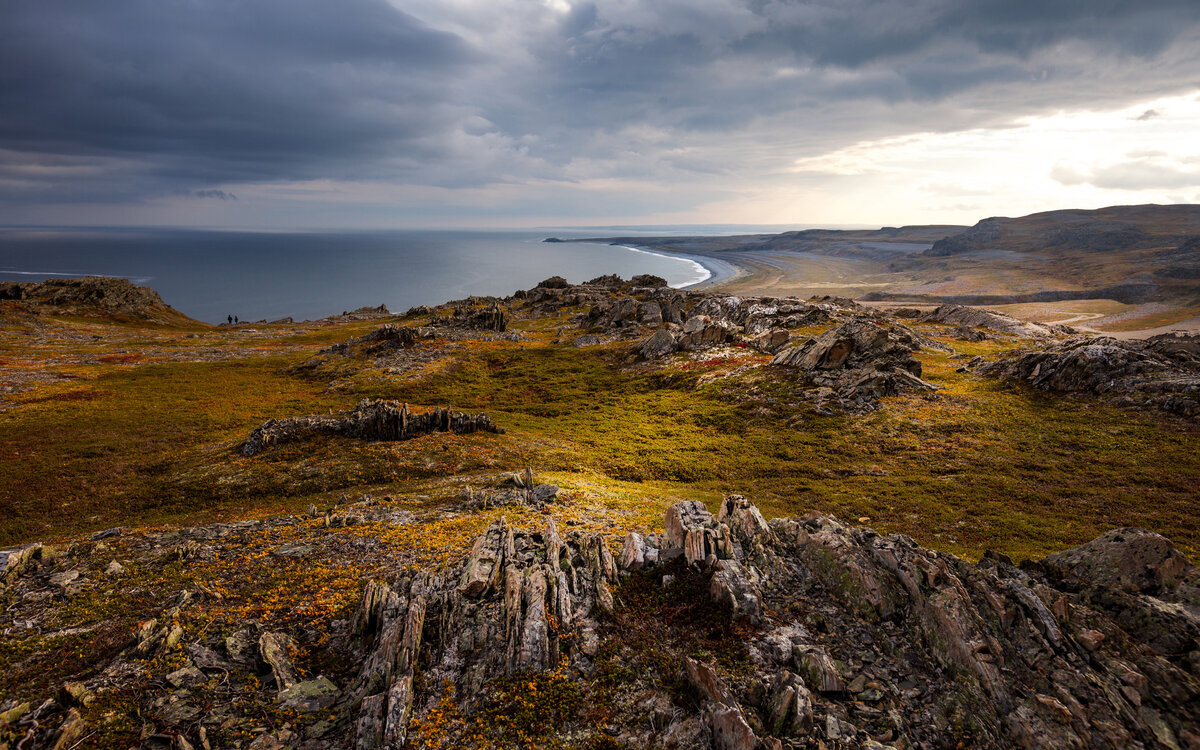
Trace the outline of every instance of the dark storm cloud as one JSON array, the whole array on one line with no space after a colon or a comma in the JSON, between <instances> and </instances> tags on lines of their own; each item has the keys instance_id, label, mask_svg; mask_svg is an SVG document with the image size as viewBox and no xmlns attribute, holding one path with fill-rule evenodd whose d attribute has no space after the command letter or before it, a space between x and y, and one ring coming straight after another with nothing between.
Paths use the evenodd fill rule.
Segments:
<instances>
[{"instance_id":1,"label":"dark storm cloud","mask_svg":"<svg viewBox=\"0 0 1200 750\"><path fill-rule=\"evenodd\" d=\"M809 156L865 138L1003 124L1021 116L1073 107L1112 106L1197 87L1199 2L1188 0L598 0L556 10L524 0L409 0L392 4L381 0L8 0L0 5L0 201L19 202L131 201L161 195L211 196L238 184L311 180L366 180L449 187L608 177L674 180L751 170L781 157Z\"/></svg>"},{"instance_id":2,"label":"dark storm cloud","mask_svg":"<svg viewBox=\"0 0 1200 750\"><path fill-rule=\"evenodd\" d=\"M429 28L376 0L249 0L235 3L200 0L121 0L58 2L15 0L0 4L0 142L6 151L56 158L132 159L141 163L126 165L142 179L201 183L346 176L369 167L371 161L407 153L436 159L437 147L428 143L452 117L443 99L458 70L477 56L455 36Z\"/></svg>"}]
</instances>

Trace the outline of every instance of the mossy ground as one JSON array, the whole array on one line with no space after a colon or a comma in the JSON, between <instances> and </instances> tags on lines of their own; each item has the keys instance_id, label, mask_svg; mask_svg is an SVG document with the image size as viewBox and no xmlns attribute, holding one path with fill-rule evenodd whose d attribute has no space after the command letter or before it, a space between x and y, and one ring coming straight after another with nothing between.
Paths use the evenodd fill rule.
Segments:
<instances>
[{"instance_id":1,"label":"mossy ground","mask_svg":"<svg viewBox=\"0 0 1200 750\"><path fill-rule=\"evenodd\" d=\"M5 396L0 422L0 545L59 541L48 553L96 584L57 604L35 633L0 639L0 697L33 698L124 649L139 623L162 614L185 589L200 597L177 618L189 641L254 620L297 632L307 669L346 681L322 640L324 624L349 615L367 578L392 576L405 566L438 567L457 559L488 524L504 516L513 527L542 529L549 514L564 528L622 533L659 528L666 506L686 498L714 505L729 492L749 495L768 516L825 512L884 531L908 533L926 546L976 557L989 547L1019 559L1040 556L1085 541L1115 526L1140 525L1165 533L1194 558L1200 549L1198 430L1191 425L1111 407L1097 400L1062 398L956 372L967 357L996 353L1010 344L953 341L936 325L922 330L955 350L921 352L925 379L941 388L935 397L886 398L882 409L864 416L821 416L804 397L805 385L752 350L735 348L651 364L635 361L626 342L578 349L558 340L564 317L519 321L525 341L462 341L422 367L399 374L366 357L334 359L318 369L295 368L329 344L364 334L379 323L258 327L257 331L155 328L61 320L34 336L19 323L0 329L0 376L23 385ZM601 747L599 728L617 710L554 673L515 676L493 686L491 702L469 717L456 714L451 701L414 728L417 746L437 747L454 738L482 747L521 746L541 719L582 708L591 712L571 736L562 746ZM347 408L363 397L393 397L417 406L488 412L508 433L431 436L391 445L331 437L301 441L246 459L237 447L264 420ZM696 581L640 587L637 577L624 585L615 619L633 636L613 645L672 641L671 653L696 655L736 671L740 660L727 618L694 611ZM319 518L224 538L214 559L185 561L133 549L139 534L79 544L79 535L114 526L140 527L156 538L178 526L331 508L344 496L390 497L389 507L413 513L412 521L327 528ZM546 511L508 508L464 513L456 506L466 489L527 465L564 491ZM88 725L101 728L79 747L131 744L141 729L134 716L149 684L106 694L84 712ZM678 664L657 664L652 649L601 655L599 678L623 684L645 683L687 699ZM299 721L278 711L260 685L215 679L195 689L216 705L229 701L273 726ZM272 554L280 545L316 541L319 553L300 559ZM178 649L153 657L152 673L161 674L184 661ZM711 628L672 629L674 610L694 626L699 619ZM102 572L111 559L127 566L116 579Z\"/></svg>"},{"instance_id":2,"label":"mossy ground","mask_svg":"<svg viewBox=\"0 0 1200 750\"><path fill-rule=\"evenodd\" d=\"M100 329L92 364L57 367L68 378L8 396L15 405L0 414L0 545L58 538L116 525L190 523L293 510L346 493L428 494L429 488L530 465L572 491L576 510L599 518L620 511L613 525L654 527L665 506L683 497L713 502L731 491L749 495L770 515L819 511L910 535L929 546L976 557L989 547L1023 559L1085 541L1114 526L1140 525L1165 533L1194 556L1200 542L1196 505L1200 467L1196 427L1111 407L1097 400L1061 398L955 371L964 359L936 351L921 353L926 379L942 388L936 397L886 398L884 409L862 416L819 416L802 396L803 385L750 350L732 349L707 358L679 357L657 366L634 361L625 343L579 349L554 340L563 318L522 321L528 340L468 342L423 371L397 378L363 357L338 362L336 379L288 370L327 344L369 331L373 324L258 330L253 353L240 356L246 342L234 331L188 339L183 331ZM367 444L341 438L297 443L247 460L235 450L251 429L267 419L347 408L363 397L388 397L419 405L488 412L507 435L439 435L398 444ZM146 336L184 352L174 361L138 363L137 342ZM944 340L960 355L989 354L1008 345ZM223 346L224 357L187 362L187 351ZM271 356L272 345L289 351Z\"/></svg>"}]
</instances>

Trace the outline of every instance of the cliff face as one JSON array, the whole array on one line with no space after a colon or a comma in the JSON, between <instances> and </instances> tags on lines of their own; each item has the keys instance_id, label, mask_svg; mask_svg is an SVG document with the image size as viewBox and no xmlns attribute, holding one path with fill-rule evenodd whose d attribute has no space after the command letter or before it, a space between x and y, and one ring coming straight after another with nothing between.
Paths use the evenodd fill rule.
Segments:
<instances>
[{"instance_id":1,"label":"cliff face","mask_svg":"<svg viewBox=\"0 0 1200 750\"><path fill-rule=\"evenodd\" d=\"M1141 529L1117 529L1084 546L1018 567L996 554L976 564L824 516L766 520L749 499L730 495L714 515L694 500L669 507L661 532L627 535L618 549L601 534L562 528L554 522L519 528L497 520L480 535L466 557L441 570L407 566L393 577L369 582L352 616L312 633L310 623L244 622L225 631L187 632L178 625L197 609L219 610L222 593L206 588L179 591L165 611L110 648L86 678L47 691L46 700L5 707L2 720L26 736L24 747L66 747L93 729L80 712L111 695L137 691L144 747L220 746L342 748L559 746L663 748L904 747L1196 747L1200 692L1200 572L1163 537ZM30 546L0 555L5 589L31 614L96 584L75 571L116 542L134 557L104 570L109 582L155 560L204 562L228 555L247 534L292 530L291 540L273 554L314 559L344 555L329 527L412 521L385 503L365 501L322 516L180 530L172 536L109 533L57 560ZM295 717L285 725L258 729L257 703ZM316 634L325 643L318 661L310 644Z\"/></svg>"}]
</instances>

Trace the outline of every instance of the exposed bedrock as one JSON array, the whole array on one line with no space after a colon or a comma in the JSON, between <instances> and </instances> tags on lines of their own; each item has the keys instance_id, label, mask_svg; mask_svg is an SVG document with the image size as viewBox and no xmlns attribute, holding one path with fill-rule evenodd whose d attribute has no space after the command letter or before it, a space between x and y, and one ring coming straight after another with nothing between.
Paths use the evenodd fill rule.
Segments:
<instances>
[{"instance_id":1,"label":"exposed bedrock","mask_svg":"<svg viewBox=\"0 0 1200 750\"><path fill-rule=\"evenodd\" d=\"M1022 381L1039 390L1100 396L1119 406L1151 407L1193 419L1200 416L1200 337L1168 335L1141 341L1106 338L1076 337L1036 350L1023 350L990 362L980 362L976 370L984 375Z\"/></svg>"},{"instance_id":2,"label":"exposed bedrock","mask_svg":"<svg viewBox=\"0 0 1200 750\"><path fill-rule=\"evenodd\" d=\"M981 328L996 332L1025 338L1044 339L1073 333L1074 329L1061 325L1052 325L1023 321L998 312L951 304L939 305L933 310L920 316L921 321L951 324L964 328Z\"/></svg>"},{"instance_id":3,"label":"exposed bedrock","mask_svg":"<svg viewBox=\"0 0 1200 750\"><path fill-rule=\"evenodd\" d=\"M1019 568L1000 555L989 555L979 564L919 547L907 537L850 527L823 515L767 521L746 497L730 496L715 517L700 502L677 503L667 511L664 534L629 534L616 557L598 534L561 533L552 520L540 531L519 531L497 521L480 537L462 565L439 576L419 574L369 586L353 625L371 651L349 696L357 719L357 747L398 747L408 718L426 715L449 685L466 713L486 699L489 680L513 672L556 670L596 689L624 690L594 682L598 659L623 637L609 620L622 612L624 585L635 577L669 587L686 578L701 578L711 601L747 635L747 662L734 669L696 653L661 652L662 679L688 684L691 698L641 692L649 713L610 728L618 746L743 748L824 747L1197 747L1200 700L1200 574L1165 538L1142 529L1120 529L1084 546ZM413 675L419 668L425 688L414 688Z\"/></svg>"},{"instance_id":4,"label":"exposed bedrock","mask_svg":"<svg viewBox=\"0 0 1200 750\"><path fill-rule=\"evenodd\" d=\"M410 567L389 580L370 580L350 616L329 626L329 649L343 664L329 673L296 645L303 626L245 621L224 632L184 630L179 613L218 594L202 589L170 598L161 616L141 623L109 661L50 700L5 704L5 721L21 720L33 747L67 747L96 728L81 707L115 686L140 691L151 685L141 709L149 747L202 747L206 739L207 684L262 682L262 698L314 719L275 729L255 747L400 748L408 741L467 747L496 745L469 733L490 715L497 689L521 691L522 706L551 708L566 695L579 710L539 729L534 739L544 747L605 739L599 746L633 748L1195 748L1200 740L1200 572L1164 537L1142 529L1117 529L1076 548L1019 566L990 552L978 563L919 547L906 536L881 534L818 515L767 520L748 498L725 497L716 515L694 500L669 507L661 533L628 533L623 540L559 525L552 518L519 530L502 519L489 524L462 560L436 571ZM60 597L89 587L35 547L2 552L4 592ZM174 531L161 553L194 559L214 553L205 543L226 533L259 532L297 521L282 519ZM389 519L395 512L365 502L355 512ZM465 722L448 725L447 699ZM177 651L181 656L159 666L153 659Z\"/></svg>"},{"instance_id":5,"label":"exposed bedrock","mask_svg":"<svg viewBox=\"0 0 1200 750\"><path fill-rule=\"evenodd\" d=\"M504 430L496 426L486 414L471 415L439 408L422 413L412 413L406 404L394 401L364 399L354 409L327 416L308 416L269 420L254 430L242 446L242 455L252 456L271 447L318 434L335 434L359 439L392 441L405 440L436 432L449 432L464 434L482 431L503 434Z\"/></svg>"},{"instance_id":6,"label":"exposed bedrock","mask_svg":"<svg viewBox=\"0 0 1200 750\"><path fill-rule=\"evenodd\" d=\"M853 413L869 411L877 407L879 398L907 391L934 391L934 386L920 379L922 367L914 352L920 349L922 338L902 324L886 324L872 320L855 320L835 327L815 338L782 350L772 360L771 364L799 370L818 387L814 395L819 407L827 410L831 406Z\"/></svg>"}]
</instances>

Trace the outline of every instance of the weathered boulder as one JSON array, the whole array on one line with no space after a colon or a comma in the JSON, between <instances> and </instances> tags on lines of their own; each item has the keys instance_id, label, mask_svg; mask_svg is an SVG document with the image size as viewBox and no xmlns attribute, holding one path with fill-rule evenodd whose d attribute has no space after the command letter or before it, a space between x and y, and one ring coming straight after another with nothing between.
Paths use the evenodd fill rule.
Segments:
<instances>
[{"instance_id":1,"label":"weathered boulder","mask_svg":"<svg viewBox=\"0 0 1200 750\"><path fill-rule=\"evenodd\" d=\"M658 359L677 351L678 345L674 336L667 329L660 329L642 341L638 347L638 351L644 359Z\"/></svg>"},{"instance_id":2,"label":"weathered boulder","mask_svg":"<svg viewBox=\"0 0 1200 750\"><path fill-rule=\"evenodd\" d=\"M787 330L782 328L773 328L759 333L749 339L750 345L759 350L771 354L776 354L788 345L790 340L790 336Z\"/></svg>"},{"instance_id":3,"label":"weathered boulder","mask_svg":"<svg viewBox=\"0 0 1200 750\"><path fill-rule=\"evenodd\" d=\"M657 326L663 323L663 310L657 301L650 300L640 304L637 311L637 318L640 325Z\"/></svg>"},{"instance_id":4,"label":"weathered boulder","mask_svg":"<svg viewBox=\"0 0 1200 750\"><path fill-rule=\"evenodd\" d=\"M679 349L686 351L705 349L721 345L733 339L739 330L732 324L719 320L715 320L707 316L691 316L683 326L681 334L678 339Z\"/></svg>"},{"instance_id":5,"label":"weathered boulder","mask_svg":"<svg viewBox=\"0 0 1200 750\"><path fill-rule=\"evenodd\" d=\"M1114 529L1083 545L1045 558L1041 563L1062 577L1070 577L1089 585L1100 584L1127 591L1153 594L1175 587L1182 579L1183 574L1191 567L1186 557L1164 537L1154 532L1139 528Z\"/></svg>"}]
</instances>

